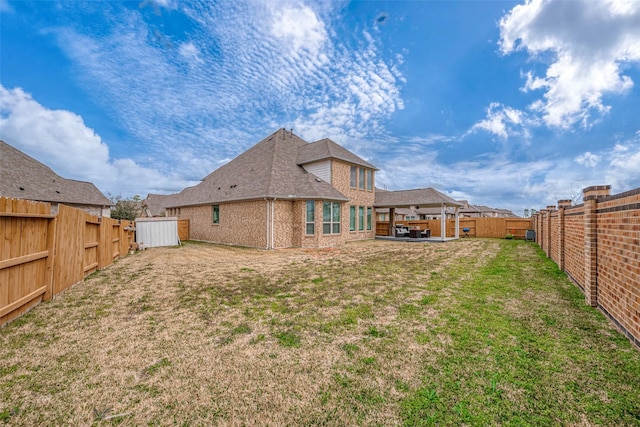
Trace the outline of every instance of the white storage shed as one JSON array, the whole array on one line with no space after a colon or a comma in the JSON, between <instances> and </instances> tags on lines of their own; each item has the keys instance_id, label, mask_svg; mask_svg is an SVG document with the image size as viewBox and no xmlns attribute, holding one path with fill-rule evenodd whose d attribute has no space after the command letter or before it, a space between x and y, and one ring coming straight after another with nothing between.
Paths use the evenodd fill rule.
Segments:
<instances>
[{"instance_id":1,"label":"white storage shed","mask_svg":"<svg viewBox=\"0 0 640 427\"><path fill-rule=\"evenodd\" d=\"M136 242L140 245L147 248L151 247L174 246L179 245L180 241L178 235L178 219L175 217L155 217L151 218L138 218L135 220L136 224Z\"/></svg>"}]
</instances>

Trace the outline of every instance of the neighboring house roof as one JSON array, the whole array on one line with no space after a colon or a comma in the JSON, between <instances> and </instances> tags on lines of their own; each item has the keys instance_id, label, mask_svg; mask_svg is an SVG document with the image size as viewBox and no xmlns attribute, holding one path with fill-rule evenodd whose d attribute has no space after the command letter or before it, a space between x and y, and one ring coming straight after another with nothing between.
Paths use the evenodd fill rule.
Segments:
<instances>
[{"instance_id":1,"label":"neighboring house roof","mask_svg":"<svg viewBox=\"0 0 640 427\"><path fill-rule=\"evenodd\" d=\"M145 212L148 216L153 217L162 215L165 211L165 207L167 203L173 195L167 195L153 194L149 193L143 203Z\"/></svg>"},{"instance_id":2,"label":"neighboring house roof","mask_svg":"<svg viewBox=\"0 0 640 427\"><path fill-rule=\"evenodd\" d=\"M494 208L489 207L482 205L469 205L468 207L460 210L461 213L477 213L481 215L493 216L508 217L518 217L511 211L506 209Z\"/></svg>"},{"instance_id":3,"label":"neighboring house roof","mask_svg":"<svg viewBox=\"0 0 640 427\"><path fill-rule=\"evenodd\" d=\"M298 159L297 164L302 165L328 159L336 159L375 170L379 170L377 168L341 146L326 137L325 139L320 140L301 147L298 152Z\"/></svg>"},{"instance_id":4,"label":"neighboring house roof","mask_svg":"<svg viewBox=\"0 0 640 427\"><path fill-rule=\"evenodd\" d=\"M6 143L0 140L0 196L48 202L102 206L110 206L113 204L90 182L67 179L56 174L52 169Z\"/></svg>"},{"instance_id":5,"label":"neighboring house roof","mask_svg":"<svg viewBox=\"0 0 640 427\"><path fill-rule=\"evenodd\" d=\"M391 191L376 189L374 207L407 207L412 206L435 207L444 204L447 206L462 206L462 203L459 202L432 188L423 188L407 190Z\"/></svg>"},{"instance_id":6,"label":"neighboring house roof","mask_svg":"<svg viewBox=\"0 0 640 427\"><path fill-rule=\"evenodd\" d=\"M165 207L174 207L189 206L268 198L305 199L318 199L344 201L350 200L329 184L313 174L309 173L300 165L306 163L311 159L319 160L328 158L322 144L312 148L313 156L304 152L312 145L285 129L280 129L207 176L200 184L185 189L176 195L171 197L169 202L165 203ZM340 153L334 148L335 143L327 143L325 147L331 147L329 154ZM368 163L353 154L352 159L363 165ZM315 155L315 149L319 153L324 151L323 155Z\"/></svg>"}]
</instances>

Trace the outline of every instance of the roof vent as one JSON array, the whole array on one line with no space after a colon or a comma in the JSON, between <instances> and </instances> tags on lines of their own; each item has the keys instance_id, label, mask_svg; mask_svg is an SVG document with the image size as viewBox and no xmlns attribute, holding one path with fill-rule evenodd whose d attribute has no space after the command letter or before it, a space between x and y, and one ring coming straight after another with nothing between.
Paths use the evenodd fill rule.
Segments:
<instances>
[{"instance_id":1,"label":"roof vent","mask_svg":"<svg viewBox=\"0 0 640 427\"><path fill-rule=\"evenodd\" d=\"M318 182L319 182L323 181L319 178L314 179Z\"/></svg>"},{"instance_id":2,"label":"roof vent","mask_svg":"<svg viewBox=\"0 0 640 427\"><path fill-rule=\"evenodd\" d=\"M59 190L55 190L56 193L59 194L60 194L60 191Z\"/></svg>"},{"instance_id":3,"label":"roof vent","mask_svg":"<svg viewBox=\"0 0 640 427\"><path fill-rule=\"evenodd\" d=\"M24 191L24 188L23 187L19 187L20 190L23 191Z\"/></svg>"}]
</instances>

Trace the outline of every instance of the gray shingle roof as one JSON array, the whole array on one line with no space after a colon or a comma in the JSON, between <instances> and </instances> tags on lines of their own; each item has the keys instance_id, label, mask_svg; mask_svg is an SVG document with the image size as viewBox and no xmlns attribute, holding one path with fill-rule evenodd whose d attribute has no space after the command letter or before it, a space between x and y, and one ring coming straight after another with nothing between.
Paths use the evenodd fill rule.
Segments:
<instances>
[{"instance_id":1,"label":"gray shingle roof","mask_svg":"<svg viewBox=\"0 0 640 427\"><path fill-rule=\"evenodd\" d=\"M149 193L144 201L146 213L152 217L161 215L165 211L165 207L170 199L173 195L167 195L155 194Z\"/></svg>"},{"instance_id":2,"label":"gray shingle roof","mask_svg":"<svg viewBox=\"0 0 640 427\"><path fill-rule=\"evenodd\" d=\"M165 207L175 207L199 205L266 198L317 199L344 201L350 200L329 184L310 173L306 172L299 162L299 153L302 148L312 145L285 129L280 129L210 174L198 185L184 189L165 203Z\"/></svg>"},{"instance_id":3,"label":"gray shingle roof","mask_svg":"<svg viewBox=\"0 0 640 427\"><path fill-rule=\"evenodd\" d=\"M462 206L462 203L459 202L432 188L391 191L376 189L374 207L405 207L412 206L431 207L440 206L444 203L447 206Z\"/></svg>"},{"instance_id":4,"label":"gray shingle roof","mask_svg":"<svg viewBox=\"0 0 640 427\"><path fill-rule=\"evenodd\" d=\"M300 148L298 152L298 160L297 164L302 165L326 159L336 159L375 170L379 170L376 167L329 139L326 138L321 140L308 144Z\"/></svg>"},{"instance_id":5,"label":"gray shingle roof","mask_svg":"<svg viewBox=\"0 0 640 427\"><path fill-rule=\"evenodd\" d=\"M110 206L113 204L90 182L67 179L59 176L52 169L6 143L0 140L0 196L39 201L102 206Z\"/></svg>"}]
</instances>

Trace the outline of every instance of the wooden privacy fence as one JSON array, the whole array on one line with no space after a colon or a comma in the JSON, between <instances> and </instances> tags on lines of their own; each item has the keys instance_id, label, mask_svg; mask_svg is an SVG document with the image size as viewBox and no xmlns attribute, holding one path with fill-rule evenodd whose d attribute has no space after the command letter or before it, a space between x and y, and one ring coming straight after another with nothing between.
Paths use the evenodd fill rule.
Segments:
<instances>
[{"instance_id":1,"label":"wooden privacy fence","mask_svg":"<svg viewBox=\"0 0 640 427\"><path fill-rule=\"evenodd\" d=\"M184 241L189 240L189 219L178 219L178 237L180 241Z\"/></svg>"},{"instance_id":2,"label":"wooden privacy fence","mask_svg":"<svg viewBox=\"0 0 640 427\"><path fill-rule=\"evenodd\" d=\"M59 204L58 215L50 214L50 204L0 197L0 235L2 239L0 246L0 326L18 317L40 302L45 301L80 281L89 274L110 265L115 259L127 253L133 240L133 224L128 221L120 221L109 218L100 219L81 210Z\"/></svg>"},{"instance_id":3,"label":"wooden privacy fence","mask_svg":"<svg viewBox=\"0 0 640 427\"><path fill-rule=\"evenodd\" d=\"M525 239L526 231L533 228L533 224L532 219L528 218L459 218L459 234L462 238L465 234L462 229L469 228L468 237L504 238L508 234L513 234L516 239ZM441 237L441 223L439 219L437 220L422 220L396 221L396 225L405 225L411 227L417 227L421 230L430 229L432 237ZM389 222L384 222L378 221L376 224L376 235L385 236L389 236ZM455 235L455 219L446 219L446 234L449 238Z\"/></svg>"}]
</instances>

